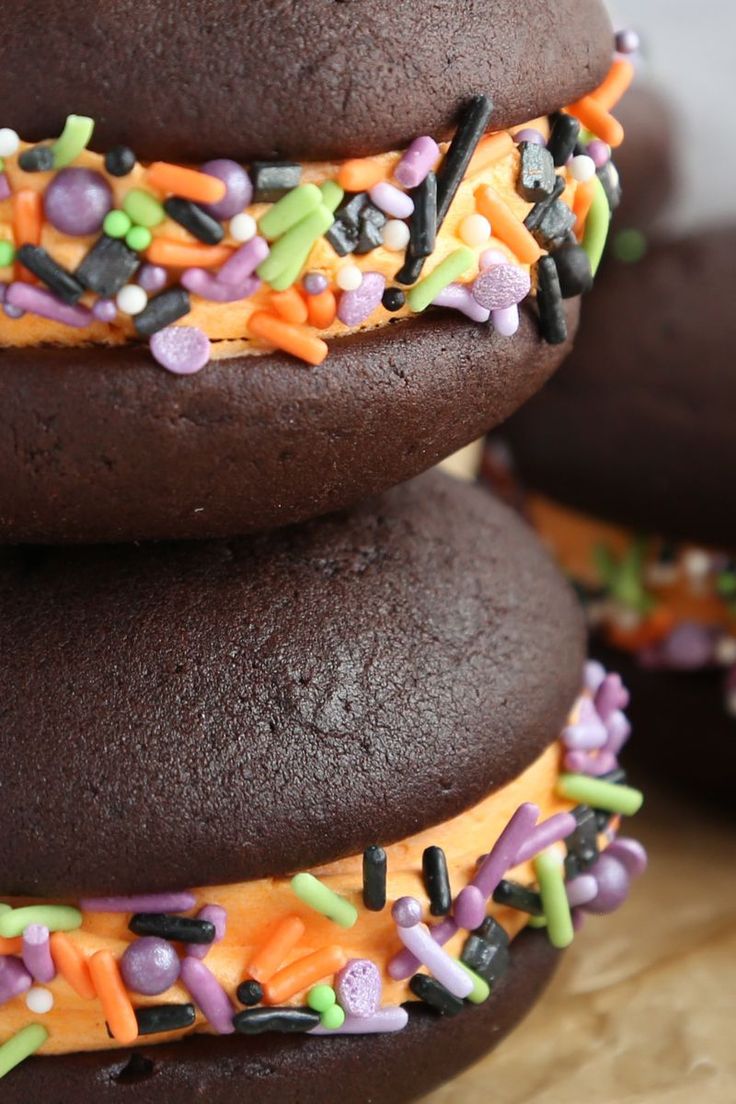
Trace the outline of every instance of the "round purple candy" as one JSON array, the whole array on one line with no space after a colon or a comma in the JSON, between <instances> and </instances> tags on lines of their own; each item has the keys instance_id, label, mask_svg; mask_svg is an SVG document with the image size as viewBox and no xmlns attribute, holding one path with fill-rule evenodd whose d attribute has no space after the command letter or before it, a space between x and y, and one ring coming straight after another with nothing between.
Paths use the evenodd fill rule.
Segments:
<instances>
[{"instance_id":1,"label":"round purple candy","mask_svg":"<svg viewBox=\"0 0 736 1104\"><path fill-rule=\"evenodd\" d=\"M399 899L395 902L392 908L392 918L399 927L404 928L410 928L421 922L422 916L422 909L420 903L415 898L406 896Z\"/></svg>"},{"instance_id":2,"label":"round purple candy","mask_svg":"<svg viewBox=\"0 0 736 1104\"><path fill-rule=\"evenodd\" d=\"M147 293L154 293L163 289L167 283L168 277L166 269L159 265L155 265L147 263L141 266L137 275L137 282Z\"/></svg>"},{"instance_id":3,"label":"round purple candy","mask_svg":"<svg viewBox=\"0 0 736 1104\"><path fill-rule=\"evenodd\" d=\"M235 161L223 158L209 161L202 166L202 171L219 179L226 185L226 195L216 203L205 205L205 209L215 218L219 220L229 219L240 213L251 203L253 192L252 184L248 173Z\"/></svg>"},{"instance_id":4,"label":"round purple candy","mask_svg":"<svg viewBox=\"0 0 736 1104\"><path fill-rule=\"evenodd\" d=\"M328 288L329 284L327 277L321 273L315 272L308 272L303 279L303 286L306 293L310 295L320 295Z\"/></svg>"},{"instance_id":5,"label":"round purple candy","mask_svg":"<svg viewBox=\"0 0 736 1104\"><path fill-rule=\"evenodd\" d=\"M598 886L598 891L595 897L584 905L585 910L597 914L606 914L614 911L620 907L628 897L630 886L630 875L624 864L616 858L604 852L590 870L590 874L595 878Z\"/></svg>"},{"instance_id":6,"label":"round purple candy","mask_svg":"<svg viewBox=\"0 0 736 1104\"><path fill-rule=\"evenodd\" d=\"M529 273L522 267L512 264L500 264L495 264L481 272L472 286L473 296L480 305L493 311L507 309L520 303L530 293L531 283Z\"/></svg>"},{"instance_id":7,"label":"round purple candy","mask_svg":"<svg viewBox=\"0 0 736 1104\"><path fill-rule=\"evenodd\" d=\"M626 867L631 877L637 877L645 873L648 863L647 852L643 845L637 840L626 837L617 837L613 843L606 850L606 854L615 859Z\"/></svg>"},{"instance_id":8,"label":"round purple candy","mask_svg":"<svg viewBox=\"0 0 736 1104\"><path fill-rule=\"evenodd\" d=\"M540 131L534 128L525 128L514 134L514 140L517 144L526 143L534 144L543 146L546 145L546 140Z\"/></svg>"},{"instance_id":9,"label":"round purple candy","mask_svg":"<svg viewBox=\"0 0 736 1104\"><path fill-rule=\"evenodd\" d=\"M593 161L597 169L604 167L610 160L611 155L610 148L606 143L599 139L594 139L586 146L586 153Z\"/></svg>"},{"instance_id":10,"label":"round purple candy","mask_svg":"<svg viewBox=\"0 0 736 1104\"><path fill-rule=\"evenodd\" d=\"M200 371L209 361L211 353L211 344L206 334L199 327L179 326L168 326L152 336L150 346L153 356L160 365L175 374L189 375Z\"/></svg>"},{"instance_id":11,"label":"round purple candy","mask_svg":"<svg viewBox=\"0 0 736 1104\"><path fill-rule=\"evenodd\" d=\"M147 996L156 996L166 991L177 982L181 971L181 962L172 944L158 937L143 937L130 944L126 949L121 959L121 973L127 988L133 992Z\"/></svg>"},{"instance_id":12,"label":"round purple candy","mask_svg":"<svg viewBox=\"0 0 736 1104\"><path fill-rule=\"evenodd\" d=\"M115 301L111 299L98 299L92 307L92 313L95 320L105 323L111 323L117 316L117 307Z\"/></svg>"},{"instance_id":13,"label":"round purple candy","mask_svg":"<svg viewBox=\"0 0 736 1104\"><path fill-rule=\"evenodd\" d=\"M61 170L52 180L46 190L44 200L46 218L59 232L73 236L84 236L96 233L101 229L106 216L113 206L113 195L107 180L98 172L89 169L72 167Z\"/></svg>"},{"instance_id":14,"label":"round purple candy","mask_svg":"<svg viewBox=\"0 0 736 1104\"><path fill-rule=\"evenodd\" d=\"M337 975L335 985L338 1002L346 1013L358 1017L366 1017L372 1015L380 1005L382 986L381 972L374 963L366 959L351 959Z\"/></svg>"},{"instance_id":15,"label":"round purple candy","mask_svg":"<svg viewBox=\"0 0 736 1104\"><path fill-rule=\"evenodd\" d=\"M0 956L0 1006L31 989L32 978L20 958L13 956Z\"/></svg>"},{"instance_id":16,"label":"round purple candy","mask_svg":"<svg viewBox=\"0 0 736 1104\"><path fill-rule=\"evenodd\" d=\"M640 48L640 38L637 32L632 29L624 29L616 34L615 41L615 47L617 51L622 54L632 54L637 52Z\"/></svg>"}]
</instances>

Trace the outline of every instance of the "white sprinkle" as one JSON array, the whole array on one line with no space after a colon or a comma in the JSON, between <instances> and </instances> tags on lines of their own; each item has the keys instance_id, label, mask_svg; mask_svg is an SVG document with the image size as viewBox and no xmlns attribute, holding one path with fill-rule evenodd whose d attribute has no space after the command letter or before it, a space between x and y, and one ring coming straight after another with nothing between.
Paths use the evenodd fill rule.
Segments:
<instances>
[{"instance_id":1,"label":"white sprinkle","mask_svg":"<svg viewBox=\"0 0 736 1104\"><path fill-rule=\"evenodd\" d=\"M468 246L473 247L484 245L491 238L491 224L483 215L475 213L468 216L461 222L459 229L459 235L462 241Z\"/></svg>"},{"instance_id":2,"label":"white sprinkle","mask_svg":"<svg viewBox=\"0 0 736 1104\"><path fill-rule=\"evenodd\" d=\"M138 285L129 285L124 286L118 293L116 297L116 301L118 308L122 313L134 316L140 314L146 307L148 303L148 296L144 289Z\"/></svg>"},{"instance_id":3,"label":"white sprinkle","mask_svg":"<svg viewBox=\"0 0 736 1104\"><path fill-rule=\"evenodd\" d=\"M702 581L707 577L711 569L711 560L709 555L706 551L699 549L690 549L685 554L683 558L683 564L687 575L694 581Z\"/></svg>"},{"instance_id":4,"label":"white sprinkle","mask_svg":"<svg viewBox=\"0 0 736 1104\"><path fill-rule=\"evenodd\" d=\"M718 640L715 646L715 658L717 663L724 666L730 666L736 663L736 637L725 636Z\"/></svg>"},{"instance_id":5,"label":"white sprinkle","mask_svg":"<svg viewBox=\"0 0 736 1104\"><path fill-rule=\"evenodd\" d=\"M580 183L584 183L592 180L596 173L596 165L592 158L586 155L583 154L573 157L569 167L573 179Z\"/></svg>"},{"instance_id":6,"label":"white sprinkle","mask_svg":"<svg viewBox=\"0 0 736 1104\"><path fill-rule=\"evenodd\" d=\"M257 225L255 219L249 214L244 212L231 219L229 226L230 237L235 241L243 243L250 241L256 236L257 230Z\"/></svg>"},{"instance_id":7,"label":"white sprinkle","mask_svg":"<svg viewBox=\"0 0 736 1104\"><path fill-rule=\"evenodd\" d=\"M397 219L391 219L386 222L383 231L383 244L389 250L395 252L403 252L408 244L410 237L410 230L408 224Z\"/></svg>"},{"instance_id":8,"label":"white sprinkle","mask_svg":"<svg viewBox=\"0 0 736 1104\"><path fill-rule=\"evenodd\" d=\"M363 280L363 275L360 269L354 264L347 264L338 270L336 278L336 282L339 288L344 291L354 291L361 287Z\"/></svg>"},{"instance_id":9,"label":"white sprinkle","mask_svg":"<svg viewBox=\"0 0 736 1104\"><path fill-rule=\"evenodd\" d=\"M19 136L15 131L9 128L0 128L0 157L10 157L17 153L19 146Z\"/></svg>"},{"instance_id":10,"label":"white sprinkle","mask_svg":"<svg viewBox=\"0 0 736 1104\"><path fill-rule=\"evenodd\" d=\"M54 997L51 991L45 988L33 986L27 993L25 997L26 1006L30 1012L40 1015L46 1014L52 1010L54 1006Z\"/></svg>"}]
</instances>

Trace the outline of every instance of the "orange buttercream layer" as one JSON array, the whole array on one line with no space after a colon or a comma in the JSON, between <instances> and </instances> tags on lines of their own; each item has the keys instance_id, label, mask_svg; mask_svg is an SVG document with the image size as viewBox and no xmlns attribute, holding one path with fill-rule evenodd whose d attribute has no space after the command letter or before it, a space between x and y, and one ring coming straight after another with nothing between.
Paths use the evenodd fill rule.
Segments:
<instances>
[{"instance_id":1,"label":"orange buttercream layer","mask_svg":"<svg viewBox=\"0 0 736 1104\"><path fill-rule=\"evenodd\" d=\"M542 118L483 139L439 232L435 250L425 263L422 280L463 243L459 229L466 216L477 213L476 191L491 185L521 224L533 206L520 197L516 188L521 155L509 137L508 142L497 140L529 126L549 136L549 119ZM212 340L212 359L273 351L271 345L248 335L248 320L255 311L272 308L272 290L265 284L252 297L232 303L212 302L192 293L191 310L180 324L201 328ZM119 344L138 339L131 318L120 313L112 324L97 323L81 330L29 314L13 321L0 310L0 346ZM303 270L324 274L337 295L336 274L345 264L356 265L363 272L378 272L389 281L403 265L404 255L381 246L364 255L352 254L340 258L325 238L318 239ZM102 156L85 149L74 162L74 167L91 168L105 177L113 193L115 209L120 209L127 192L140 187L162 202L168 194L149 181L147 167L138 163L129 175L119 179L106 173ZM44 221L39 244L60 264L72 273L100 236L68 237ZM326 328L306 327L307 332L327 339L376 328L412 315L408 306L390 314L381 305L363 324L351 328L336 320ZM42 193L54 177L55 172L23 172L16 156L6 159L5 169L13 192L23 189ZM510 262L530 270L501 238L494 236L474 248L476 263L462 276L462 282L470 283L478 276L480 255L487 249L498 249ZM320 183L338 178L339 163L304 164L301 183ZM153 236L189 244L197 244L184 228L169 217L152 231ZM370 159L382 179L389 181L402 153L393 151ZM0 240L13 241L12 198L0 203ZM572 208L578 185L565 168L559 170L568 183L562 198ZM252 204L247 210L257 221L272 205ZM0 270L0 283L17 279L13 266ZM233 250L241 244L231 239L226 222L223 246ZM95 297L86 294L79 303L92 306ZM171 269L173 284L183 270ZM445 143L439 146L443 154L449 146ZM30 147L22 143L19 153Z\"/></svg>"},{"instance_id":2,"label":"orange buttercream layer","mask_svg":"<svg viewBox=\"0 0 736 1104\"><path fill-rule=\"evenodd\" d=\"M311 871L331 889L350 900L358 910L357 924L346 931L305 906L294 894L288 878L263 879L234 885L196 889L197 910L206 904L220 905L227 911L227 931L223 941L212 946L204 961L230 995L247 976L247 964L277 922L290 915L299 916L307 927L303 938L288 956L284 965L320 948L338 944L349 958L370 958L383 972L382 1005L396 1005L413 998L406 982L396 982L387 975L388 962L402 947L391 917L391 901L409 894L425 904L427 921L431 920L421 875L423 850L430 845L440 845L446 853L451 883L455 894L473 877L479 857L490 849L520 804L533 801L540 807L540 820L572 808L574 804L555 795L561 768L561 745L556 741L520 777L461 815L386 848L388 860L388 904L382 912L369 912L362 905L362 856L353 856ZM32 1021L43 1023L50 1034L40 1053L55 1054L116 1048L118 1044L109 1037L100 1000L82 1000L62 977L58 976L47 987L54 995L54 1009L46 1015L32 1015L21 996L0 1007L0 1041L5 1040ZM69 933L68 938L86 957L104 948L119 959L128 944L136 938L128 931L129 915L86 913L81 929ZM489 910L513 937L525 926L527 918L523 913L490 902ZM190 1001L187 992L179 983L164 994L153 998L132 995L133 1004L140 1006ZM195 1032L210 1031L199 1012L196 1024L190 1031L146 1037L146 1042L161 1042ZM508 877L528 884L536 880L531 862L516 866ZM445 948L458 956L468 933L459 933ZM304 1004L305 992L294 996L292 1004ZM15 907L33 902L12 899L7 902Z\"/></svg>"}]
</instances>

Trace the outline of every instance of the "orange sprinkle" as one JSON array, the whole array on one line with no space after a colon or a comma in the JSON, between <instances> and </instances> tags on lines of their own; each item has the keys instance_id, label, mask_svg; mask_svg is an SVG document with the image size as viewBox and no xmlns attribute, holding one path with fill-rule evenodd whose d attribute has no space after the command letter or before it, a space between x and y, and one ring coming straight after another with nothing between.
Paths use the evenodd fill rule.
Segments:
<instances>
[{"instance_id":1,"label":"orange sprinkle","mask_svg":"<svg viewBox=\"0 0 736 1104\"><path fill-rule=\"evenodd\" d=\"M270 302L281 318L290 323L297 324L305 324L308 319L308 312L306 302L295 286L281 292L273 292L270 297Z\"/></svg>"},{"instance_id":2,"label":"orange sprinkle","mask_svg":"<svg viewBox=\"0 0 736 1104\"><path fill-rule=\"evenodd\" d=\"M231 246L216 245L212 246L198 243L189 243L158 237L153 239L146 253L147 259L153 264L169 267L181 268L194 267L213 268L221 266L232 256L234 250Z\"/></svg>"},{"instance_id":3,"label":"orange sprinkle","mask_svg":"<svg viewBox=\"0 0 736 1104\"><path fill-rule=\"evenodd\" d=\"M533 265L542 254L542 250L527 228L492 187L482 186L475 192L478 211L486 217L491 223L493 235L501 240L514 252L521 263Z\"/></svg>"},{"instance_id":4,"label":"orange sprinkle","mask_svg":"<svg viewBox=\"0 0 736 1104\"><path fill-rule=\"evenodd\" d=\"M579 119L584 126L599 138L613 148L619 147L624 139L624 131L620 122L601 106L593 96L589 95L567 107L567 112Z\"/></svg>"},{"instance_id":5,"label":"orange sprinkle","mask_svg":"<svg viewBox=\"0 0 736 1104\"><path fill-rule=\"evenodd\" d=\"M613 625L606 629L606 637L613 646L628 651L636 651L653 644L665 638L675 625L675 616L672 611L664 607L657 607L636 629L628 630Z\"/></svg>"},{"instance_id":6,"label":"orange sprinkle","mask_svg":"<svg viewBox=\"0 0 736 1104\"><path fill-rule=\"evenodd\" d=\"M349 160L343 163L338 174L338 183L345 190L351 192L361 192L369 189L386 178L386 167L380 162L372 158Z\"/></svg>"},{"instance_id":7,"label":"orange sprinkle","mask_svg":"<svg viewBox=\"0 0 736 1104\"><path fill-rule=\"evenodd\" d=\"M288 323L282 319L263 311L253 313L248 322L248 328L251 334L314 366L321 365L328 353L328 345L321 339L314 336L302 327Z\"/></svg>"},{"instance_id":8,"label":"orange sprinkle","mask_svg":"<svg viewBox=\"0 0 736 1104\"><path fill-rule=\"evenodd\" d=\"M302 938L306 930L303 922L297 915L290 915L281 920L272 930L264 944L260 947L251 960L248 967L249 976L261 983L269 980L278 970L290 952Z\"/></svg>"},{"instance_id":9,"label":"orange sprinkle","mask_svg":"<svg viewBox=\"0 0 736 1104\"><path fill-rule=\"evenodd\" d=\"M6 939L0 937L0 956L13 955L19 955L22 951L22 937Z\"/></svg>"},{"instance_id":10,"label":"orange sprinkle","mask_svg":"<svg viewBox=\"0 0 736 1104\"><path fill-rule=\"evenodd\" d=\"M334 975L346 963L346 955L342 947L334 945L319 950L294 962L275 975L264 987L265 1001L272 1006L280 1004L325 978Z\"/></svg>"},{"instance_id":11,"label":"orange sprinkle","mask_svg":"<svg viewBox=\"0 0 736 1104\"><path fill-rule=\"evenodd\" d=\"M490 165L507 156L514 149L515 145L512 135L507 131L500 131L481 140L471 160L466 175L471 176L480 172Z\"/></svg>"},{"instance_id":12,"label":"orange sprinkle","mask_svg":"<svg viewBox=\"0 0 736 1104\"><path fill-rule=\"evenodd\" d=\"M623 97L632 83L635 73L634 65L627 58L617 58L613 63L608 74L602 83L591 95L604 110L611 111Z\"/></svg>"},{"instance_id":13,"label":"orange sprinkle","mask_svg":"<svg viewBox=\"0 0 736 1104\"><path fill-rule=\"evenodd\" d=\"M307 296L307 306L309 323L316 328L324 330L331 326L336 317L337 304L335 294L329 288L319 294Z\"/></svg>"},{"instance_id":14,"label":"orange sprinkle","mask_svg":"<svg viewBox=\"0 0 736 1104\"><path fill-rule=\"evenodd\" d=\"M138 1026L134 1011L121 977L117 963L111 951L99 950L89 960L89 967L92 980L99 998L111 1033L118 1042L128 1045L134 1042L138 1036Z\"/></svg>"},{"instance_id":15,"label":"orange sprinkle","mask_svg":"<svg viewBox=\"0 0 736 1104\"><path fill-rule=\"evenodd\" d=\"M579 183L576 191L573 206L573 211L576 217L575 233L578 238L582 236L587 218L593 203L596 188L595 179Z\"/></svg>"},{"instance_id":16,"label":"orange sprinkle","mask_svg":"<svg viewBox=\"0 0 736 1104\"><path fill-rule=\"evenodd\" d=\"M97 993L91 977L89 965L86 958L75 946L65 933L57 932L51 935L50 940L51 954L58 972L77 994L85 1000L95 999Z\"/></svg>"},{"instance_id":17,"label":"orange sprinkle","mask_svg":"<svg viewBox=\"0 0 736 1104\"><path fill-rule=\"evenodd\" d=\"M43 202L41 193L36 192L29 189L23 189L14 193L12 197L13 230L16 249L25 244L40 245L43 222ZM22 265L16 264L16 277L27 282L36 282L36 277Z\"/></svg>"},{"instance_id":18,"label":"orange sprinkle","mask_svg":"<svg viewBox=\"0 0 736 1104\"><path fill-rule=\"evenodd\" d=\"M169 193L200 203L216 203L223 199L227 191L225 183L218 178L196 170L164 162L153 162L148 169L148 183L164 192Z\"/></svg>"}]
</instances>

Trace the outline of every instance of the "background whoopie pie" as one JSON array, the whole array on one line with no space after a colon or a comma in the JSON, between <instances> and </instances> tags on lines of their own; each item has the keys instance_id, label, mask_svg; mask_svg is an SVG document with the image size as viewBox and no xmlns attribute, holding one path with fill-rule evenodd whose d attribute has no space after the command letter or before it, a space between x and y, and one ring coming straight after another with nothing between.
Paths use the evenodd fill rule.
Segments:
<instances>
[{"instance_id":1,"label":"background whoopie pie","mask_svg":"<svg viewBox=\"0 0 736 1104\"><path fill-rule=\"evenodd\" d=\"M543 384L569 349L578 314L578 293L589 287L618 187L599 138L617 147L623 134L611 111L628 78L625 58L612 63L614 38L599 0L447 6L442 13L415 1L403 3L208 4L207 15L172 0L131 4L79 0L72 13L45 0L20 0L9 19L0 84L0 296L0 541L75 542L226 536L298 521L343 506L414 475L499 423ZM599 161L589 159L580 122L597 134Z\"/></svg>"},{"instance_id":2,"label":"background whoopie pie","mask_svg":"<svg viewBox=\"0 0 736 1104\"><path fill-rule=\"evenodd\" d=\"M0 998L0 1041L24 1039L29 1057L2 1080L4 1104L32 1099L102 1104L133 1094L143 1104L199 1098L221 1104L240 1086L264 1101L318 1101L413 1100L496 1044L534 1004L585 910L606 913L621 903L646 860L640 845L616 836L618 813L635 811L641 799L617 767L615 752L628 734L621 683L590 664L583 679L584 627L575 597L520 519L482 490L434 473L345 514L256 537L221 542L76 549L8 549L0 555L0 624L3 778L0 831L9 840L0 878L0 947ZM448 957L439 983L410 956L419 915L443 927L448 949L475 969L474 976ZM53 973L39 989L56 1003L42 1015L36 990L26 1006L23 981L49 946ZM28 903L42 907L32 917L47 928L28 935ZM543 908L547 932L527 926ZM318 1025L332 1040L303 1035Z\"/></svg>"}]
</instances>

